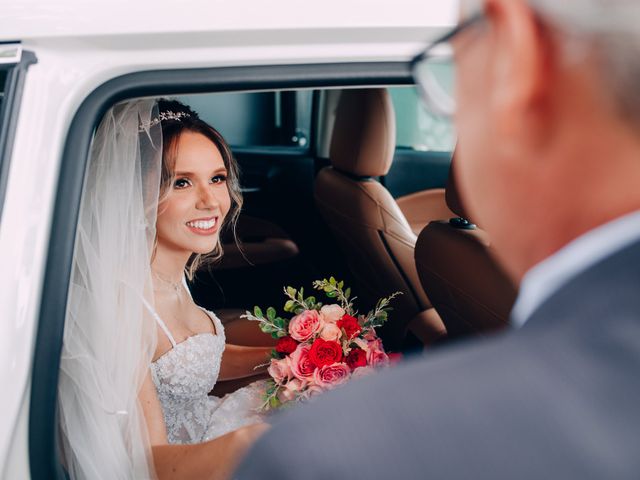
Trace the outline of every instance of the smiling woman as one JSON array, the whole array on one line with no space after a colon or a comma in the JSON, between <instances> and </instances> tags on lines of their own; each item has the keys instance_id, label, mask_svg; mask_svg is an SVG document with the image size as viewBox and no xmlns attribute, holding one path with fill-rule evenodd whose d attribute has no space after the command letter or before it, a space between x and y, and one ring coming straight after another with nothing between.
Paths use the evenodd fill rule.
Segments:
<instances>
[{"instance_id":1,"label":"smiling woman","mask_svg":"<svg viewBox=\"0 0 640 480\"><path fill-rule=\"evenodd\" d=\"M72 478L94 478L98 467L107 479L125 471L146 478L153 469L161 479L169 472L180 472L184 477L225 478L253 439L267 427L257 412L265 387L259 380L222 398L208 396L218 379L237 379L256 375L256 366L267 362L270 347L225 346L224 327L216 315L194 304L184 278L210 255L217 258L222 254L219 238L220 230L233 225L241 203L236 164L222 136L186 106L174 101L139 100L118 104L109 111L96 132L85 192L74 266L74 287L70 294L69 327L65 332L60 389L61 423L66 466ZM88 451L106 438L113 447L108 458L98 458Z\"/></svg>"},{"instance_id":2,"label":"smiling woman","mask_svg":"<svg viewBox=\"0 0 640 480\"><path fill-rule=\"evenodd\" d=\"M174 100L160 100L158 105L161 112L170 112L162 123L163 148L164 154L161 174L160 201L157 223L158 236L157 249L169 251L188 259L195 253L187 272L190 279L204 259L214 260L222 256L222 248L219 238L222 228L229 228L235 232L235 227L242 204L237 165L227 144L218 131L200 119L198 115L188 107ZM161 274L168 267L159 265L157 255L154 259L155 269ZM202 235L198 242L193 234Z\"/></svg>"}]
</instances>

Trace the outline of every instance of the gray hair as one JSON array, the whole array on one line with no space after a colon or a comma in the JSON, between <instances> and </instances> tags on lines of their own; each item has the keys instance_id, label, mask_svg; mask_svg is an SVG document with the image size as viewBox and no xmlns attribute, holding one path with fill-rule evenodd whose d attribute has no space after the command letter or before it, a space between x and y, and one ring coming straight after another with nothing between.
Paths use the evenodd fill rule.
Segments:
<instances>
[{"instance_id":1,"label":"gray hair","mask_svg":"<svg viewBox=\"0 0 640 480\"><path fill-rule=\"evenodd\" d=\"M619 112L630 121L640 126L640 58L640 1L636 0L526 0L529 5L543 18L565 35L567 51L576 51L576 45L582 50L587 49L595 54L606 94L611 96ZM465 14L478 8L481 2L477 0L462 0L463 11Z\"/></svg>"}]
</instances>

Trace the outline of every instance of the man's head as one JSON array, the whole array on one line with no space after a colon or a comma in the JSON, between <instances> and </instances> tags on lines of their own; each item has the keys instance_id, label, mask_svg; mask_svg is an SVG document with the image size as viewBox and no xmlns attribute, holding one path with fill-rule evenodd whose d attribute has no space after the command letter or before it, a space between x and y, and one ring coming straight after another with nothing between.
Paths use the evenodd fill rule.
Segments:
<instances>
[{"instance_id":1,"label":"man's head","mask_svg":"<svg viewBox=\"0 0 640 480\"><path fill-rule=\"evenodd\" d=\"M634 0L463 0L463 18L476 11L484 11L484 18L458 35L453 42L455 54L458 143L456 172L465 205L477 223L491 234L501 261L516 281L532 266L584 232L623 214L640 208L640 34L636 26L640 17L640 3Z\"/></svg>"}]
</instances>

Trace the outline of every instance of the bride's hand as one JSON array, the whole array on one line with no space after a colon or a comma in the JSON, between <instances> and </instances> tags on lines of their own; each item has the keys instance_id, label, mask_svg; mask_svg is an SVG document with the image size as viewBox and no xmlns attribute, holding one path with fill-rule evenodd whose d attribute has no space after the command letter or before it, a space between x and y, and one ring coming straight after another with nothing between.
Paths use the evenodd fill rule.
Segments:
<instances>
[{"instance_id":1,"label":"bride's hand","mask_svg":"<svg viewBox=\"0 0 640 480\"><path fill-rule=\"evenodd\" d=\"M261 435L265 433L270 427L270 425L266 423L257 423L237 429L233 432L238 450L244 454Z\"/></svg>"}]
</instances>

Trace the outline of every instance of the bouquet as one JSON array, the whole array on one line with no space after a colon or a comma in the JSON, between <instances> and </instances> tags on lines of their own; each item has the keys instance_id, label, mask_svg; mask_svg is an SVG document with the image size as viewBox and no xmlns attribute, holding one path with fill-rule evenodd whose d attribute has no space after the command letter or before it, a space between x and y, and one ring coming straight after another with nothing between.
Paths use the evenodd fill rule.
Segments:
<instances>
[{"instance_id":1,"label":"bouquet","mask_svg":"<svg viewBox=\"0 0 640 480\"><path fill-rule=\"evenodd\" d=\"M373 372L375 368L387 366L390 360L374 330L387 321L391 301L400 291L378 301L375 308L365 315L359 315L354 309L350 289L343 290L344 282L331 279L312 282L315 288L337 303L321 304L313 295L305 298L303 287L298 290L288 286L283 290L287 298L283 311L293 315L290 319L280 317L272 306L264 311L256 306L253 312L247 311L243 317L260 323L261 330L279 340L272 351L268 371L270 377L264 399L263 409L270 410L295 401L303 401L346 382L350 379L367 375Z\"/></svg>"}]
</instances>

